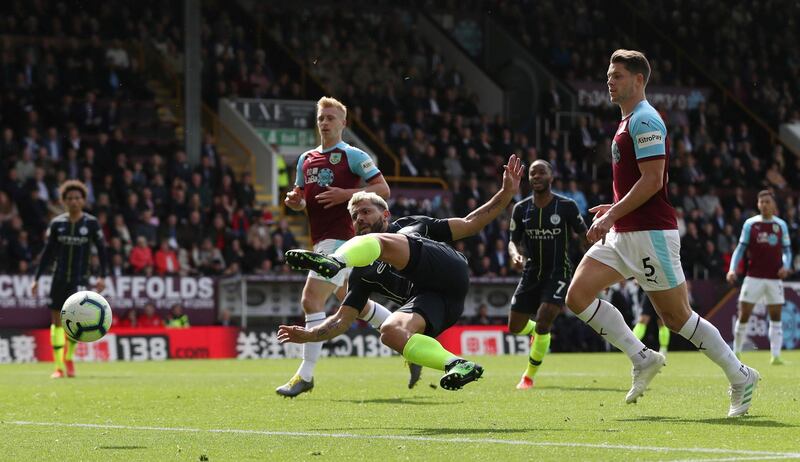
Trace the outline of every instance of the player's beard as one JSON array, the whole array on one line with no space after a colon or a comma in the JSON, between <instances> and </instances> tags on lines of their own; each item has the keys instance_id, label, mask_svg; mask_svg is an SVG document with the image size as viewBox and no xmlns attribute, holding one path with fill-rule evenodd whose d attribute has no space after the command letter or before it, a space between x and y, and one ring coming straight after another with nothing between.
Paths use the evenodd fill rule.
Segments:
<instances>
[{"instance_id":1,"label":"player's beard","mask_svg":"<svg viewBox=\"0 0 800 462\"><path fill-rule=\"evenodd\" d=\"M385 231L384 226L384 221L381 219L372 224L365 227L357 227L357 235L363 235L373 233L380 233Z\"/></svg>"}]
</instances>

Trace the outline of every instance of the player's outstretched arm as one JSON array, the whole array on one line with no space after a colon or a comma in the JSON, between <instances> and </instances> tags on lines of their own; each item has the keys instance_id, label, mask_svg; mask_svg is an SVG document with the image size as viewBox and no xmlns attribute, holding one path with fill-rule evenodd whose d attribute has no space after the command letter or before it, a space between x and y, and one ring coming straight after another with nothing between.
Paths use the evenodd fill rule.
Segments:
<instances>
[{"instance_id":1,"label":"player's outstretched arm","mask_svg":"<svg viewBox=\"0 0 800 462\"><path fill-rule=\"evenodd\" d=\"M489 201L463 218L452 218L448 220L452 235L453 242L476 234L497 217L505 210L519 189L520 181L525 170L521 160L516 155L512 154L504 168L502 187Z\"/></svg>"},{"instance_id":2,"label":"player's outstretched arm","mask_svg":"<svg viewBox=\"0 0 800 462\"><path fill-rule=\"evenodd\" d=\"M280 343L300 343L315 342L327 340L334 338L344 333L356 319L360 311L356 308L344 305L339 308L336 314L328 318L320 325L310 329L300 326L289 326L283 325L279 326L278 335L278 339Z\"/></svg>"}]
</instances>

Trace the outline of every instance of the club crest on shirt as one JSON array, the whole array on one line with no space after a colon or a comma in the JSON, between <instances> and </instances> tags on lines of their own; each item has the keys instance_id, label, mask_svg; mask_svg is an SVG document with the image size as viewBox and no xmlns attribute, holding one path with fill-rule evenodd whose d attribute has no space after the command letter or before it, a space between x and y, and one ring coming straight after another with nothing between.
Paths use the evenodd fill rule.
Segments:
<instances>
[{"instance_id":1,"label":"club crest on shirt","mask_svg":"<svg viewBox=\"0 0 800 462\"><path fill-rule=\"evenodd\" d=\"M559 215L555 214L554 214L550 216L550 221L553 225L557 225L561 222L561 218Z\"/></svg>"},{"instance_id":2,"label":"club crest on shirt","mask_svg":"<svg viewBox=\"0 0 800 462\"><path fill-rule=\"evenodd\" d=\"M334 165L338 164L341 160L342 158L342 154L338 152L336 152L331 154L329 158L329 162Z\"/></svg>"},{"instance_id":3,"label":"club crest on shirt","mask_svg":"<svg viewBox=\"0 0 800 462\"><path fill-rule=\"evenodd\" d=\"M774 224L772 226L774 234L779 232L779 226L778 224Z\"/></svg>"},{"instance_id":4,"label":"club crest on shirt","mask_svg":"<svg viewBox=\"0 0 800 462\"><path fill-rule=\"evenodd\" d=\"M88 233L88 229L86 226L82 226L79 230L79 234L83 236L87 235Z\"/></svg>"},{"instance_id":5,"label":"club crest on shirt","mask_svg":"<svg viewBox=\"0 0 800 462\"><path fill-rule=\"evenodd\" d=\"M333 183L334 179L334 172L330 169L324 168L319 171L317 179L317 183L322 187L328 187Z\"/></svg>"},{"instance_id":6,"label":"club crest on shirt","mask_svg":"<svg viewBox=\"0 0 800 462\"><path fill-rule=\"evenodd\" d=\"M620 160L621 156L620 151L616 142L617 141L612 141L611 151L612 153L612 159L614 163L618 163Z\"/></svg>"}]
</instances>

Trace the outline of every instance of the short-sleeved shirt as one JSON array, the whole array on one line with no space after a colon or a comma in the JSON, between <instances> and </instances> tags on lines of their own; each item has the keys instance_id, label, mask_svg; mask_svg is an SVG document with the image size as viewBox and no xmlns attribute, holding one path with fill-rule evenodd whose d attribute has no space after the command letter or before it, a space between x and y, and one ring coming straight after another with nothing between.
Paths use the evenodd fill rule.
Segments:
<instances>
[{"instance_id":1,"label":"short-sleeved shirt","mask_svg":"<svg viewBox=\"0 0 800 462\"><path fill-rule=\"evenodd\" d=\"M517 203L514 207L510 224L511 238L515 244L521 244L528 258L525 268L526 277L537 280L553 278L563 279L571 277L573 269L569 256L569 248L570 230L580 234L585 233L587 228L576 203L572 200L554 193L552 200L543 208L536 207L532 196Z\"/></svg>"},{"instance_id":2,"label":"short-sleeved shirt","mask_svg":"<svg viewBox=\"0 0 800 462\"><path fill-rule=\"evenodd\" d=\"M398 270L383 262L377 261L368 266L354 268L348 282L348 292L341 304L359 309L365 305L371 293L380 293L396 303L402 305L409 301L416 293L414 284ZM402 217L389 225L388 232L419 236L435 241L447 243L452 242L452 233L447 219L437 219L425 216ZM409 266L413 265L410 261Z\"/></svg>"},{"instance_id":3,"label":"short-sleeved shirt","mask_svg":"<svg viewBox=\"0 0 800 462\"><path fill-rule=\"evenodd\" d=\"M297 168L296 185L302 189L308 213L312 244L327 239L347 240L354 236L354 230L346 202L327 209L316 200L316 196L331 187L350 189L359 187L362 180L369 181L381 174L374 162L365 152L346 143L342 142L324 151L321 146L302 154L298 159Z\"/></svg>"},{"instance_id":4,"label":"short-sleeved shirt","mask_svg":"<svg viewBox=\"0 0 800 462\"><path fill-rule=\"evenodd\" d=\"M775 216L768 220L764 219L760 214L745 221L738 244L746 247L747 251L746 275L751 277L773 279L778 279L777 273L783 266L783 249L791 246L790 238L787 225L785 221Z\"/></svg>"},{"instance_id":5,"label":"short-sleeved shirt","mask_svg":"<svg viewBox=\"0 0 800 462\"><path fill-rule=\"evenodd\" d=\"M48 226L46 242L36 274L36 279L46 272L50 271L53 260L56 265L53 275L53 286L74 286L87 285L90 277L90 267L91 245L95 246L100 262L100 273L96 276L105 277L107 264L106 260L105 241L101 227L96 217L84 212L76 222L70 222L68 213L63 213L52 220Z\"/></svg>"},{"instance_id":6,"label":"short-sleeved shirt","mask_svg":"<svg viewBox=\"0 0 800 462\"><path fill-rule=\"evenodd\" d=\"M677 229L677 221L675 212L668 198L668 170L670 151L670 145L665 125L658 112L644 99L620 122L612 143L612 162L614 203L619 202L632 188L641 176L639 163L663 159L665 164L662 188L639 207L615 222L614 229L618 232Z\"/></svg>"}]
</instances>

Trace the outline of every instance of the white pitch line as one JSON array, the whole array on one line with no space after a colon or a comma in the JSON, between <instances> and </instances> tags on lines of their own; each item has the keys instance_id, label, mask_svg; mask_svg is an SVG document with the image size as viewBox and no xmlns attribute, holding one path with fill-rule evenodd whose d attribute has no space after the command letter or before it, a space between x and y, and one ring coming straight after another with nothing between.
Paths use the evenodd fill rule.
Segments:
<instances>
[{"instance_id":1,"label":"white pitch line","mask_svg":"<svg viewBox=\"0 0 800 462\"><path fill-rule=\"evenodd\" d=\"M404 435L379 435L335 433L301 432L236 429L204 429L184 427L163 427L73 423L18 421L7 421L0 424L26 426L52 426L78 428L111 429L150 431L165 431L195 433L239 434L246 435L300 437L321 437L325 438L385 440L448 443L498 444L503 445L520 446L561 447L599 449L616 449L630 451L686 452L719 454L733 454L747 456L768 456L768 458L800 458L800 453L712 448L687 448L623 445L615 444L539 442L535 441L482 438L446 438ZM717 459L721 460L755 460L753 459Z\"/></svg>"}]
</instances>

